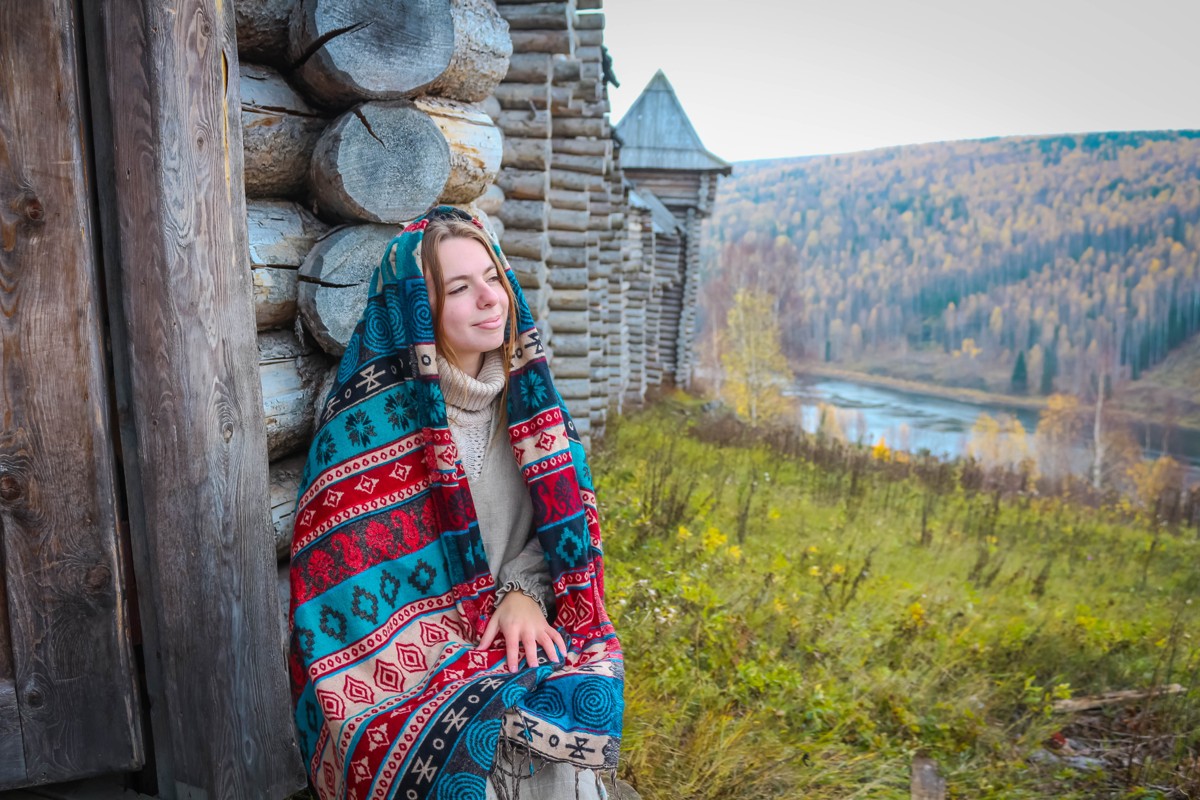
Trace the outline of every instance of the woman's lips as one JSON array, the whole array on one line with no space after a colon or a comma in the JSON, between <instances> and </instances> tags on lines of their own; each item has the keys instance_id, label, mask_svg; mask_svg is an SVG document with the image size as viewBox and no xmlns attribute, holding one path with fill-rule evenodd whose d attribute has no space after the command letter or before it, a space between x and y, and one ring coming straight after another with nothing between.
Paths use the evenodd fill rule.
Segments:
<instances>
[{"instance_id":1,"label":"woman's lips","mask_svg":"<svg viewBox=\"0 0 1200 800\"><path fill-rule=\"evenodd\" d=\"M494 330L500 327L503 322L503 316L500 315L496 317L476 324L475 327L479 327L488 330Z\"/></svg>"}]
</instances>

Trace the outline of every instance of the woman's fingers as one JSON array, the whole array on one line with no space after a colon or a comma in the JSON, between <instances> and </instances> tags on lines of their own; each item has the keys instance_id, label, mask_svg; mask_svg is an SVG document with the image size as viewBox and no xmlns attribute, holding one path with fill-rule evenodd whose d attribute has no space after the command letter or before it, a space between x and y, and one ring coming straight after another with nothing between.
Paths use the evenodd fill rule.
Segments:
<instances>
[{"instance_id":1,"label":"woman's fingers","mask_svg":"<svg viewBox=\"0 0 1200 800\"><path fill-rule=\"evenodd\" d=\"M567 646L563 638L557 629L550 627L549 632L554 644L558 647L561 654L565 658L567 651Z\"/></svg>"},{"instance_id":2,"label":"woman's fingers","mask_svg":"<svg viewBox=\"0 0 1200 800\"><path fill-rule=\"evenodd\" d=\"M522 641L525 656L528 666L536 666L538 662L536 653L537 649L537 643L535 637L535 631L531 630L526 633Z\"/></svg>"},{"instance_id":3,"label":"woman's fingers","mask_svg":"<svg viewBox=\"0 0 1200 800\"><path fill-rule=\"evenodd\" d=\"M538 636L538 643L546 653L551 662L557 662L560 660L555 648L555 643L551 634L554 629L543 629Z\"/></svg>"},{"instance_id":4,"label":"woman's fingers","mask_svg":"<svg viewBox=\"0 0 1200 800\"><path fill-rule=\"evenodd\" d=\"M498 626L496 618L494 615L488 622L486 626L482 637L479 643L475 649L480 650L485 650L489 648L495 638Z\"/></svg>"},{"instance_id":5,"label":"woman's fingers","mask_svg":"<svg viewBox=\"0 0 1200 800\"><path fill-rule=\"evenodd\" d=\"M505 632L506 649L507 655L507 665L508 671L514 673L518 671L519 663L519 651L521 643L516 631Z\"/></svg>"}]
</instances>

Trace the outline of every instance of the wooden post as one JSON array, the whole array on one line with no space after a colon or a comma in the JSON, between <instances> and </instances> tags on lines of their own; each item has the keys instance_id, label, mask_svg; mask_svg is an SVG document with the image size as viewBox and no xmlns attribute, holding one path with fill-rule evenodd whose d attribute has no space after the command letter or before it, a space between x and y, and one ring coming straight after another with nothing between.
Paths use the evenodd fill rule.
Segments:
<instances>
[{"instance_id":1,"label":"wooden post","mask_svg":"<svg viewBox=\"0 0 1200 800\"><path fill-rule=\"evenodd\" d=\"M279 632L280 609L268 503L268 469L247 243L233 4L216 0L179 0L169 6L150 0L105 0L94 14L88 50L103 52L93 73L95 102L109 106L110 130L97 133L98 147L112 152L112 174L98 183L111 188L112 224L104 238L116 242L108 264L110 312L134 556L146 646L146 666L160 798L281 798L303 786Z\"/></svg>"},{"instance_id":2,"label":"wooden post","mask_svg":"<svg viewBox=\"0 0 1200 800\"><path fill-rule=\"evenodd\" d=\"M121 537L123 532L105 350L103 297L93 205L84 70L79 60L81 28L72 0L0 4L0 306L0 403L4 411L0 439L0 788L27 786L142 766L143 741Z\"/></svg>"}]
</instances>

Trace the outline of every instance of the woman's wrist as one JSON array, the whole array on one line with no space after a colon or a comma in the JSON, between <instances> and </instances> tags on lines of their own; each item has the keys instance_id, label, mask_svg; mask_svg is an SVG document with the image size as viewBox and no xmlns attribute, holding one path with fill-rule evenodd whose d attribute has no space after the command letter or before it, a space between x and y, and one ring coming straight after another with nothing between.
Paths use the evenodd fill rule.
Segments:
<instances>
[{"instance_id":1,"label":"woman's wrist","mask_svg":"<svg viewBox=\"0 0 1200 800\"><path fill-rule=\"evenodd\" d=\"M537 593L520 582L515 580L509 580L497 589L497 607L501 603L509 593L516 591L533 600L538 606L543 616L548 618L548 612L544 601Z\"/></svg>"}]
</instances>

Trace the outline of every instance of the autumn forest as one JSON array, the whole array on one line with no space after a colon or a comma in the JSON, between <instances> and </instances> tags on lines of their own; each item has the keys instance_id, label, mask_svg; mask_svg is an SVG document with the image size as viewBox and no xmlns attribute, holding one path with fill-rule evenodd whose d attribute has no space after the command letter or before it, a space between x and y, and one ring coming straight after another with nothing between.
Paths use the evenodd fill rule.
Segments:
<instances>
[{"instance_id":1,"label":"autumn forest","mask_svg":"<svg viewBox=\"0 0 1200 800\"><path fill-rule=\"evenodd\" d=\"M704 294L706 324L723 321L737 288L758 289L773 298L785 353L792 362L842 365L865 372L1009 394L1092 396L1099 384L1112 388L1137 380L1200 329L1200 131L1095 134L937 143L842 155L742 163L722 185L706 237L708 280Z\"/></svg>"}]
</instances>

